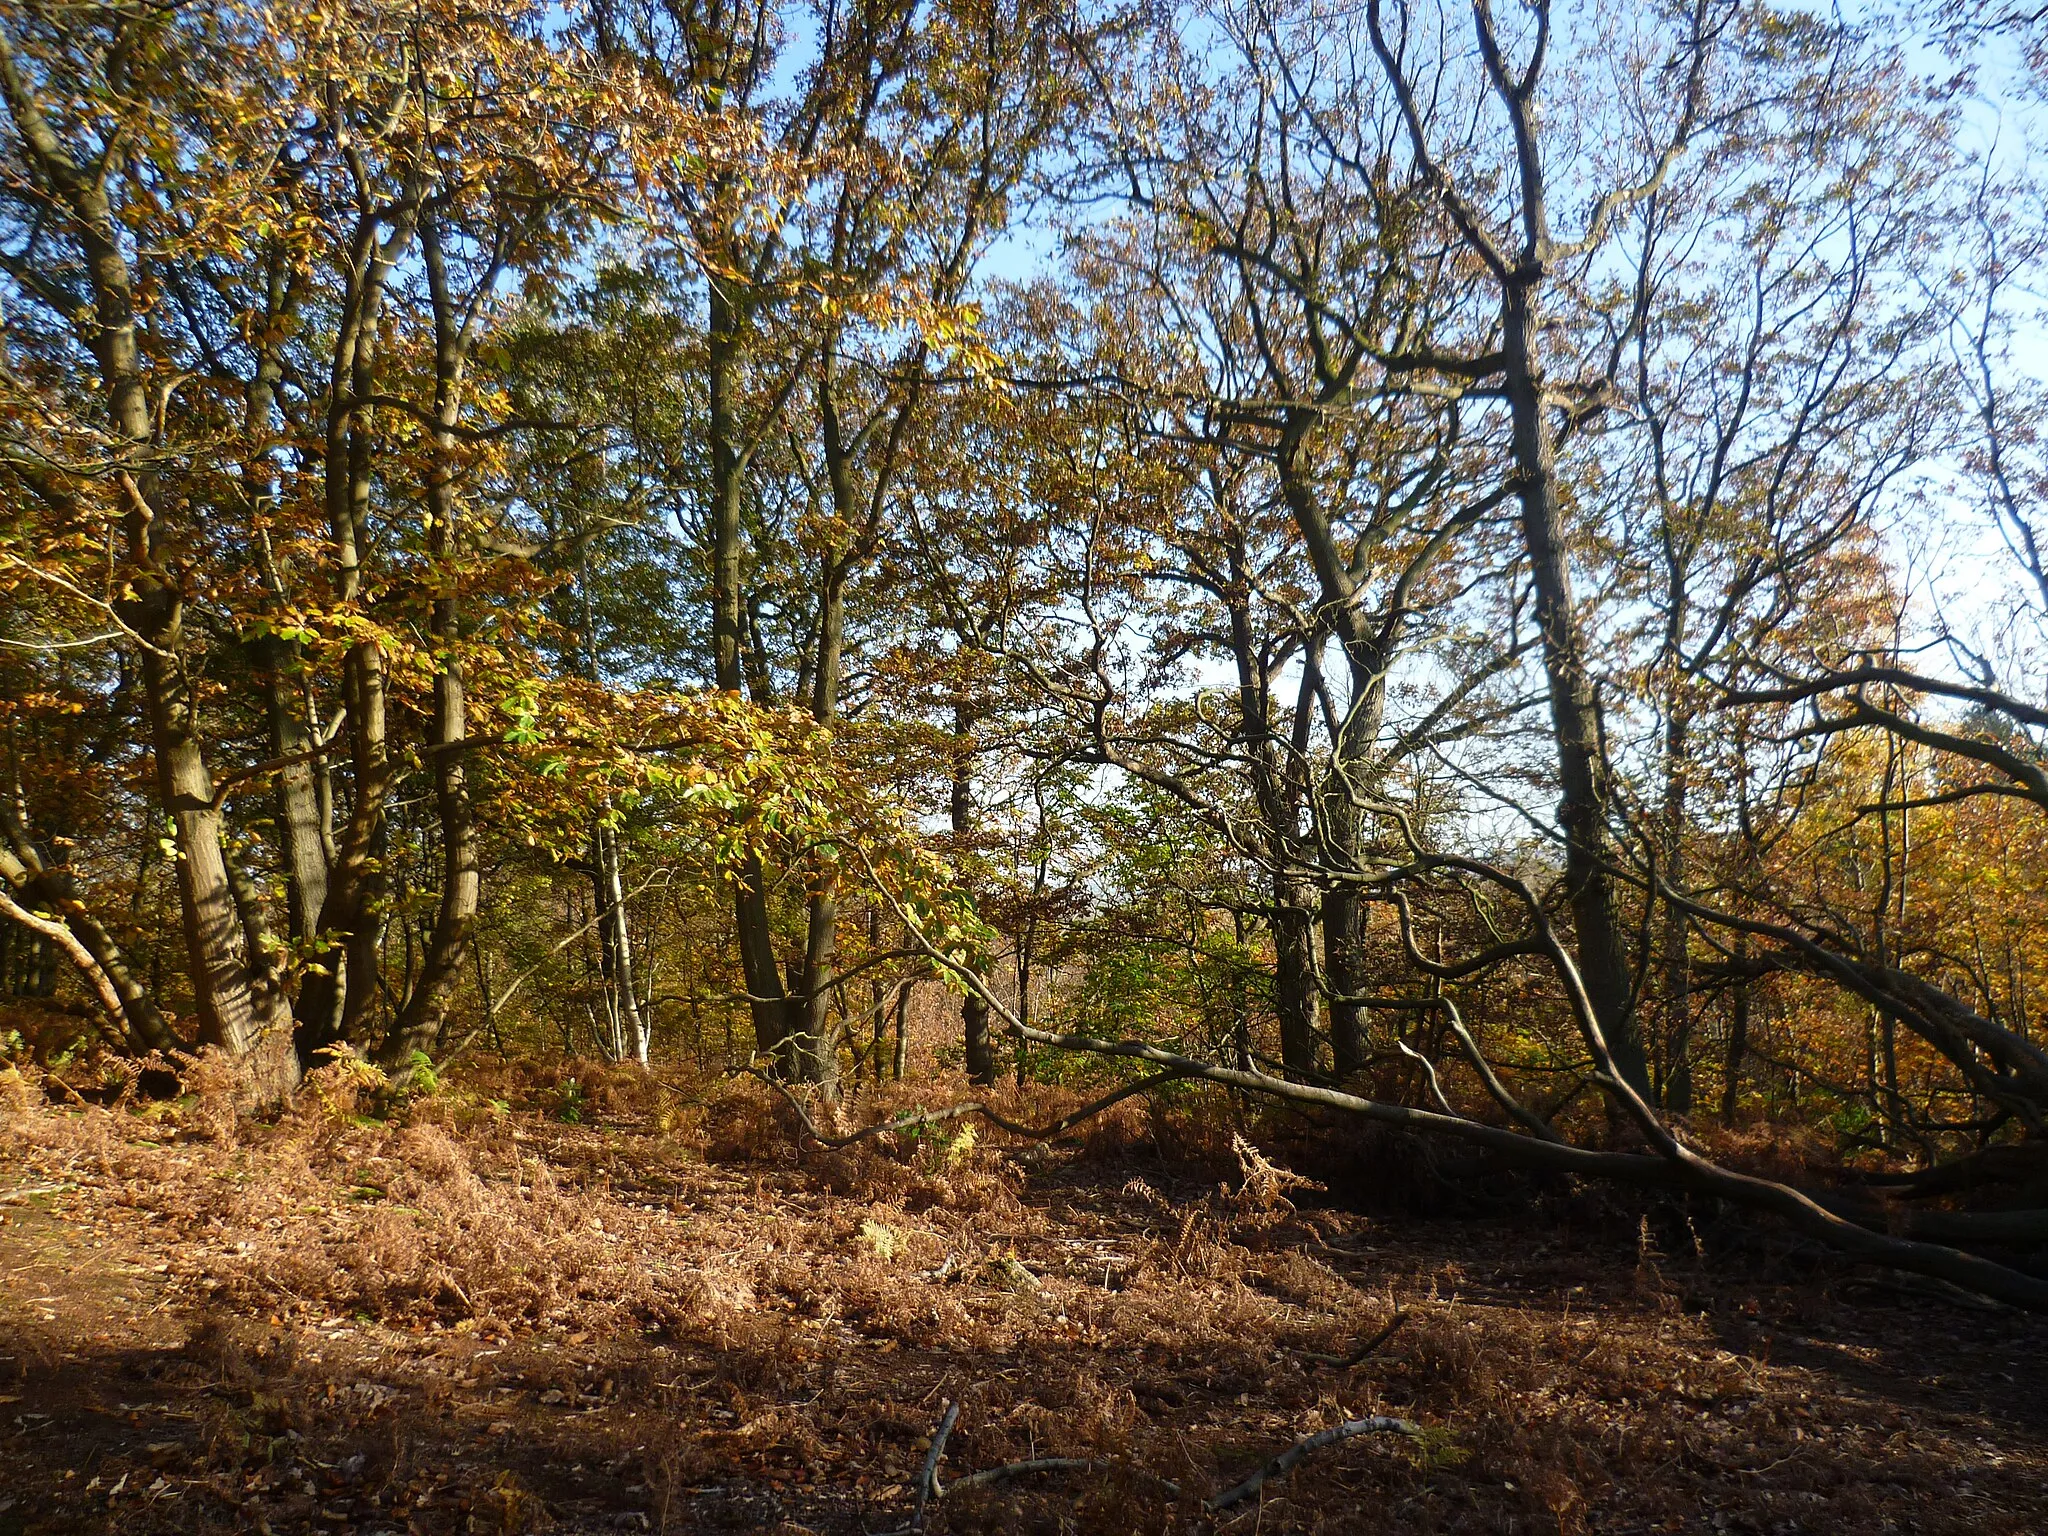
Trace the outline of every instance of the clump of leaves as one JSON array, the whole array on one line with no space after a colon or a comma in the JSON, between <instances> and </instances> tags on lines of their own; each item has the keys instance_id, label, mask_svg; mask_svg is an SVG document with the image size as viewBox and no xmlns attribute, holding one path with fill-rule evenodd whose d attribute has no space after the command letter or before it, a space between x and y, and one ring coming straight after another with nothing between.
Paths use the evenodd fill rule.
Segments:
<instances>
[{"instance_id":1,"label":"clump of leaves","mask_svg":"<svg viewBox=\"0 0 2048 1536\"><path fill-rule=\"evenodd\" d=\"M1320 1191L1324 1186L1273 1161L1240 1134L1232 1133L1232 1149L1240 1166L1242 1181L1234 1197L1239 1219L1254 1228L1268 1228L1296 1210L1288 1195L1289 1190Z\"/></svg>"},{"instance_id":2,"label":"clump of leaves","mask_svg":"<svg viewBox=\"0 0 2048 1536\"><path fill-rule=\"evenodd\" d=\"M411 1054L404 1083L405 1092L410 1097L432 1098L439 1095L445 1086L430 1056L424 1050L416 1049Z\"/></svg>"},{"instance_id":3,"label":"clump of leaves","mask_svg":"<svg viewBox=\"0 0 2048 1536\"><path fill-rule=\"evenodd\" d=\"M348 1119L360 1114L365 1104L390 1088L390 1078L381 1068L364 1057L351 1045L341 1042L314 1053L327 1059L326 1064L308 1074L304 1084L327 1115L339 1119Z\"/></svg>"},{"instance_id":4,"label":"clump of leaves","mask_svg":"<svg viewBox=\"0 0 2048 1536\"><path fill-rule=\"evenodd\" d=\"M705 1156L714 1163L739 1163L771 1161L788 1146L788 1137L764 1094L745 1085L736 1085L707 1104L704 1117Z\"/></svg>"},{"instance_id":5,"label":"clump of leaves","mask_svg":"<svg viewBox=\"0 0 2048 1536\"><path fill-rule=\"evenodd\" d=\"M975 1125L971 1121L962 1123L959 1129L946 1143L943 1160L946 1168L954 1170L958 1169L972 1157L977 1143L977 1135Z\"/></svg>"}]
</instances>

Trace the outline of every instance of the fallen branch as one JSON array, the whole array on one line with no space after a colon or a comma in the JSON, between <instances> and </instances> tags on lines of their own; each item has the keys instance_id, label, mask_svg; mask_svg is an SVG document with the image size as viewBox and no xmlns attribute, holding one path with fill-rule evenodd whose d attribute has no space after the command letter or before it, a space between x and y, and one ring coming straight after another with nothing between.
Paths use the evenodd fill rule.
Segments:
<instances>
[{"instance_id":1,"label":"fallen branch","mask_svg":"<svg viewBox=\"0 0 2048 1536\"><path fill-rule=\"evenodd\" d=\"M949 1400L944 1403L942 1416L934 1431L918 1480L912 1518L907 1526L884 1533L880 1536L917 1536L922 1531L928 1502L943 1495L945 1490L939 1484L937 1469L946 1442L959 1416L959 1404Z\"/></svg>"},{"instance_id":2,"label":"fallen branch","mask_svg":"<svg viewBox=\"0 0 2048 1536\"><path fill-rule=\"evenodd\" d=\"M1114 1469L1116 1463L1077 1457L1044 1457L1009 1463L963 1476L942 1488L936 1471L947 1437L958 1417L958 1405L948 1402L921 1472L918 1499L910 1525L886 1536L908 1536L921 1530L929 1500L1023 1476L1060 1472L1103 1473ZM1222 1512L1255 1494L1268 1482L1285 1476L1306 1457L1320 1449L1366 1433L1422 1434L1421 1427L1410 1420L1381 1416L1349 1421L1315 1433L1280 1452L1244 1481L1204 1502L1210 1512ZM1176 1499L1182 1494L1178 1482L1138 1469L1132 1469ZM1376 1348L1406 1319L1405 1311L1384 1329L1366 1349Z\"/></svg>"},{"instance_id":3,"label":"fallen branch","mask_svg":"<svg viewBox=\"0 0 2048 1536\"><path fill-rule=\"evenodd\" d=\"M1310 1351L1300 1351L1303 1357L1315 1363L1338 1369L1350 1369L1362 1363L1387 1342L1406 1322L1410 1314L1405 1310L1397 1310L1391 1320L1371 1338L1350 1355L1341 1357Z\"/></svg>"},{"instance_id":4,"label":"fallen branch","mask_svg":"<svg viewBox=\"0 0 2048 1536\"><path fill-rule=\"evenodd\" d=\"M1231 1507L1254 1495L1268 1482L1284 1476L1309 1455L1318 1450L1366 1433L1391 1433L1412 1436L1421 1435L1421 1427L1412 1421L1384 1416L1373 1416L1338 1424L1307 1437L1278 1454L1243 1482L1207 1501L1205 1507L1212 1512L1218 1512Z\"/></svg>"},{"instance_id":5,"label":"fallen branch","mask_svg":"<svg viewBox=\"0 0 2048 1536\"><path fill-rule=\"evenodd\" d=\"M941 1419L933 1436L921 1473L910 1529L913 1533L922 1530L927 1504L930 1498L943 1495L937 1471L948 1438L958 1419L960 1408L957 1402L947 1401Z\"/></svg>"},{"instance_id":6,"label":"fallen branch","mask_svg":"<svg viewBox=\"0 0 2048 1536\"><path fill-rule=\"evenodd\" d=\"M2048 1312L2048 1281L1956 1248L1875 1232L1829 1212L1806 1193L1768 1179L1728 1170L1680 1146L1675 1156L1601 1151L1554 1143L1457 1116L1387 1104L1336 1090L1203 1063L1144 1043L1041 1031L1017 1022L1009 1028L1034 1043L1093 1054L1129 1057L1177 1069L1208 1081L1344 1111L1384 1123L1445 1134L1503 1151L1535 1165L1641 1184L1689 1189L1777 1215L1797 1229L1854 1259L1927 1275L2005 1302Z\"/></svg>"},{"instance_id":7,"label":"fallen branch","mask_svg":"<svg viewBox=\"0 0 2048 1536\"><path fill-rule=\"evenodd\" d=\"M1981 1245L2034 1249L2048 1244L2048 1207L1995 1210L1923 1210L1857 1197L1853 1192L1826 1192L1814 1196L1819 1203L1841 1217L1877 1231L1965 1248Z\"/></svg>"},{"instance_id":8,"label":"fallen branch","mask_svg":"<svg viewBox=\"0 0 2048 1536\"><path fill-rule=\"evenodd\" d=\"M1921 1170L1906 1172L1869 1171L1851 1175L1860 1186L1884 1188L1893 1199L1914 1200L1966 1193L1988 1185L2027 1184L2048 1174L2048 1141L2030 1140L2014 1144L1994 1145L1962 1157Z\"/></svg>"},{"instance_id":9,"label":"fallen branch","mask_svg":"<svg viewBox=\"0 0 2048 1536\"><path fill-rule=\"evenodd\" d=\"M1279 1099L1333 1109L1379 1123L1445 1135L1507 1153L1530 1165L1635 1183L1690 1190L1778 1216L1795 1229L1854 1260L1930 1276L1995 1299L2037 1311L2048 1311L2048 1281L1957 1248L1871 1231L1826 1209L1808 1194L1789 1185L1722 1167L1680 1141L1616 1074L1574 966L1553 935L1547 948L1561 976L1571 984L1575 1013L1594 1045L1602 1087L1630 1116L1656 1151L1649 1153L1598 1151L1450 1114L1372 1100L1341 1090L1202 1061L1143 1042L1046 1031L1025 1024L973 968L924 938L914 916L891 898L910 935L924 947L927 958L980 996L1010 1034L1022 1041L1065 1051L1139 1060L1178 1074ZM1470 862L1439 858L1445 866L1463 867Z\"/></svg>"},{"instance_id":10,"label":"fallen branch","mask_svg":"<svg viewBox=\"0 0 2048 1536\"><path fill-rule=\"evenodd\" d=\"M1685 1148L1677 1156L1603 1151L1544 1141L1508 1129L1437 1112L1384 1103L1337 1090L1196 1061L1145 1043L1049 1032L1013 1023L1009 1028L1035 1044L1092 1054L1125 1057L1179 1069L1207 1081L1292 1101L1318 1105L1413 1130L1435 1132L1508 1153L1531 1165L1651 1186L1688 1189L1782 1217L1794 1228L1853 1259L1932 1276L2005 1302L2038 1311L2048 1311L2048 1282L1960 1249L1874 1232L1828 1211L1806 1193L1771 1180L1726 1169Z\"/></svg>"},{"instance_id":11,"label":"fallen branch","mask_svg":"<svg viewBox=\"0 0 2048 1536\"><path fill-rule=\"evenodd\" d=\"M951 1485L949 1491L955 1493L971 1487L984 1486L1013 1477L1053 1471L1093 1471L1103 1468L1106 1464L1083 1458L1053 1457L1021 1461L987 1469L958 1478Z\"/></svg>"}]
</instances>

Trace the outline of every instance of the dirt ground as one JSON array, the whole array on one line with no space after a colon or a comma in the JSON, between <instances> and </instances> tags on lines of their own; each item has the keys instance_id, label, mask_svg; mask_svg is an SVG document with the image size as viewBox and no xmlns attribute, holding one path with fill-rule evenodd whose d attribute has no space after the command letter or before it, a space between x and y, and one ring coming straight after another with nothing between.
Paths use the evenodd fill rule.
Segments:
<instances>
[{"instance_id":1,"label":"dirt ground","mask_svg":"<svg viewBox=\"0 0 2048 1536\"><path fill-rule=\"evenodd\" d=\"M927 1532L2048 1532L2048 1327L2039 1319L1856 1274L1665 1211L1629 1215L1584 1195L1484 1218L1378 1218L1370 1164L1313 1189L1219 1133L1177 1138L1134 1102L1075 1142L1041 1150L958 1129L799 1155L774 1105L747 1086L692 1106L683 1095L560 1076L518 1088L472 1087L372 1120L342 1081L318 1082L281 1121L241 1122L206 1085L170 1104L55 1102L16 1078L0 1117L0 1536L34 1532L885 1532L914 1523L913 1489L946 1404L959 1407L940 1468L942 1483L1030 1459L1084 1461L951 1488L922 1512ZM1311 1432L1371 1414L1415 1426L1334 1443L1220 1513L1203 1503Z\"/></svg>"}]
</instances>

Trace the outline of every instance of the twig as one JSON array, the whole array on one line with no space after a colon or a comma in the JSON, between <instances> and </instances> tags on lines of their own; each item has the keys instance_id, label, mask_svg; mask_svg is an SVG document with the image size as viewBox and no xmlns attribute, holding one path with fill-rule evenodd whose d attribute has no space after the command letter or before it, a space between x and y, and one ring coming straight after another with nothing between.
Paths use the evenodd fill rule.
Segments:
<instances>
[{"instance_id":1,"label":"twig","mask_svg":"<svg viewBox=\"0 0 2048 1536\"><path fill-rule=\"evenodd\" d=\"M94 1107L80 1092L55 1071L44 1074L44 1082L54 1083L73 1099L81 1108L90 1109Z\"/></svg>"},{"instance_id":2,"label":"twig","mask_svg":"<svg viewBox=\"0 0 2048 1536\"><path fill-rule=\"evenodd\" d=\"M24 1201L41 1196L65 1192L77 1188L75 1183L54 1183L44 1185L20 1187L0 1193L0 1204Z\"/></svg>"},{"instance_id":3,"label":"twig","mask_svg":"<svg viewBox=\"0 0 2048 1536\"><path fill-rule=\"evenodd\" d=\"M1310 1351L1300 1351L1303 1357L1315 1363L1338 1369L1349 1369L1361 1363L1384 1345L1411 1315L1405 1310L1397 1310L1391 1320L1380 1330L1349 1356L1337 1356Z\"/></svg>"},{"instance_id":4,"label":"twig","mask_svg":"<svg viewBox=\"0 0 2048 1536\"><path fill-rule=\"evenodd\" d=\"M1054 1457L1021 1461L991 1468L958 1478L950 1486L949 1492L957 1493L964 1489L991 1484L1012 1477L1052 1471L1085 1470L1090 1471L1099 1469L1105 1464L1084 1458Z\"/></svg>"},{"instance_id":5,"label":"twig","mask_svg":"<svg viewBox=\"0 0 2048 1536\"><path fill-rule=\"evenodd\" d=\"M1281 1452L1241 1483L1206 1502L1207 1509L1214 1513L1231 1507L1255 1494L1270 1480L1283 1477L1312 1452L1366 1433L1394 1433L1411 1436L1421 1435L1421 1427L1410 1420L1381 1416L1373 1416L1339 1424L1310 1436Z\"/></svg>"},{"instance_id":6,"label":"twig","mask_svg":"<svg viewBox=\"0 0 2048 1536\"><path fill-rule=\"evenodd\" d=\"M921 1472L913 1514L909 1530L916 1533L922 1530L928 1500L943 1493L938 1482L937 1470L946 1442L959 1416L959 1403L950 1400L945 1403L940 1423L935 1431Z\"/></svg>"},{"instance_id":7,"label":"twig","mask_svg":"<svg viewBox=\"0 0 2048 1536\"><path fill-rule=\"evenodd\" d=\"M938 1481L937 1469L946 1441L958 1418L960 1410L958 1403L949 1400L944 1403L942 1416L934 1432L919 1478L912 1518L907 1526L883 1534L883 1536L915 1536L922 1531L927 1505L931 1498L944 1496Z\"/></svg>"},{"instance_id":8,"label":"twig","mask_svg":"<svg viewBox=\"0 0 2048 1536\"><path fill-rule=\"evenodd\" d=\"M1081 1458L1054 1457L1028 1460L995 1467L961 1477L948 1486L947 1493L957 1493L966 1488L989 1485L1012 1477L1058 1471L1107 1471L1113 1469L1113 1463ZM1172 1480L1138 1469L1133 1469L1175 1498L1180 1494L1180 1485Z\"/></svg>"}]
</instances>

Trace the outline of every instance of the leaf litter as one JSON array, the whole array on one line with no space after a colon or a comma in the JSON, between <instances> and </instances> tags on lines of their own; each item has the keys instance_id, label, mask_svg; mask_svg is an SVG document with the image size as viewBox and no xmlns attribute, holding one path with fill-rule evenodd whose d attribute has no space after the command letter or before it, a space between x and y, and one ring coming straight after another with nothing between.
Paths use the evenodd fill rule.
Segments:
<instances>
[{"instance_id":1,"label":"leaf litter","mask_svg":"<svg viewBox=\"0 0 2048 1536\"><path fill-rule=\"evenodd\" d=\"M550 1080L529 1070L369 1118L345 1084L319 1083L274 1123L239 1119L198 1094L176 1105L14 1102L0 1129L0 1532L886 1531L971 1532L2037 1532L2048 1528L2048 1342L2039 1319L1972 1308L1771 1257L1660 1253L1648 1218L1375 1219L1344 1199L1345 1181L1294 1174L1272 1140L1128 1107L1044 1153L981 1138L879 1137L842 1151L803 1150L783 1109L755 1083L705 1084L692 1093L579 1063L583 1122L562 1124ZM1311 1439L1316 1447L1238 1504L1212 1511L1204 1502ZM937 1488L918 1499L925 1458L950 1405ZM893 1089L858 1107L873 1120L909 1102ZM1367 1419L1411 1426L1415 1434L1344 1434Z\"/></svg>"}]
</instances>

